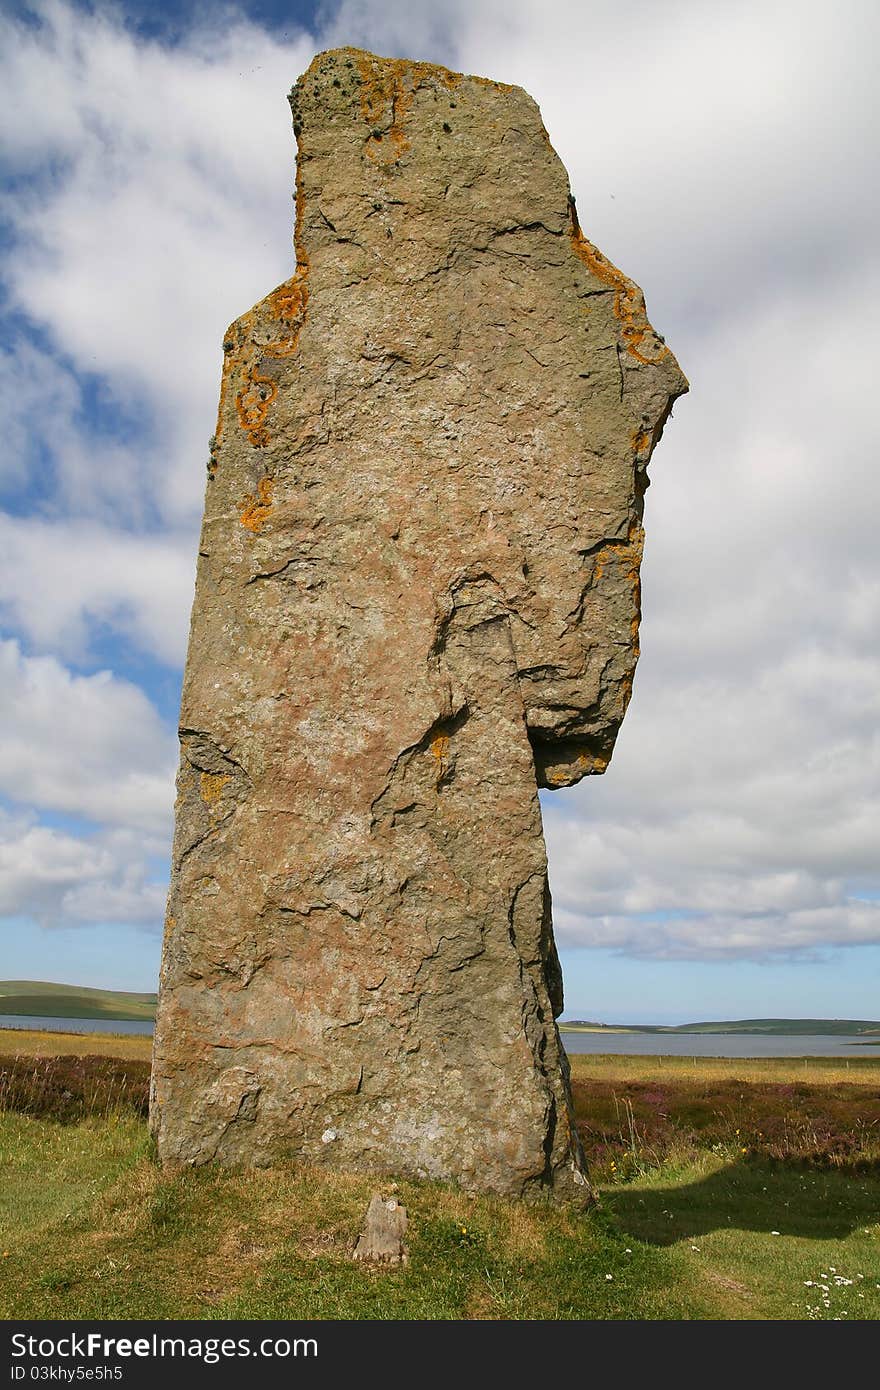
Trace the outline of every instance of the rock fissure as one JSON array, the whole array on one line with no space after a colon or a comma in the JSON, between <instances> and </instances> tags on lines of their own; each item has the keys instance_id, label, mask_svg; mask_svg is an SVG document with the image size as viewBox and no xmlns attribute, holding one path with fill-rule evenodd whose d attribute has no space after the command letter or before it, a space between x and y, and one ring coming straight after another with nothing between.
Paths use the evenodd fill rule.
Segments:
<instances>
[{"instance_id":1,"label":"rock fissure","mask_svg":"<svg viewBox=\"0 0 880 1390\"><path fill-rule=\"evenodd\" d=\"M638 649L642 507L648 462L685 381L668 347L649 325L641 291L587 240L536 105L519 87L341 48L317 56L289 96L298 149L293 274L227 330L180 720L181 753L173 860L154 1055L151 1122L163 1163L265 1163L293 1157L342 1169L453 1179L469 1190L589 1196L556 1021L563 1004L537 788L565 787L605 770L630 696Z\"/></svg>"}]
</instances>

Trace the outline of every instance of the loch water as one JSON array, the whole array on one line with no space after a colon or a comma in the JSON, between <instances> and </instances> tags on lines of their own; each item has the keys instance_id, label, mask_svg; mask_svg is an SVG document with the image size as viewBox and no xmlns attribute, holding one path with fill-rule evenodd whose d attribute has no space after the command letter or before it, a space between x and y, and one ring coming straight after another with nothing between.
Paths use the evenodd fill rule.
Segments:
<instances>
[{"instance_id":1,"label":"loch water","mask_svg":"<svg viewBox=\"0 0 880 1390\"><path fill-rule=\"evenodd\" d=\"M154 1025L151 1020L117 1020L70 1018L45 1016L5 1015L0 1014L0 1029L25 1029L80 1033L93 1033L116 1034L120 1033L153 1035Z\"/></svg>"},{"instance_id":2,"label":"loch water","mask_svg":"<svg viewBox=\"0 0 880 1390\"><path fill-rule=\"evenodd\" d=\"M852 1035L783 1035L742 1033L734 1034L661 1034L598 1032L594 1033L568 1031L561 1027L563 1046L569 1054L602 1054L625 1055L742 1058L778 1058L810 1056L860 1058L880 1057L880 1037L869 1044ZM0 1014L0 1029L28 1029L79 1033L130 1034L153 1035L153 1021L88 1019Z\"/></svg>"},{"instance_id":3,"label":"loch water","mask_svg":"<svg viewBox=\"0 0 880 1390\"><path fill-rule=\"evenodd\" d=\"M753 1058L817 1057L862 1058L880 1057L880 1036L867 1046L855 1035L717 1034L663 1034L566 1031L563 1026L560 1031L564 1047L569 1054L597 1054L692 1057Z\"/></svg>"}]
</instances>

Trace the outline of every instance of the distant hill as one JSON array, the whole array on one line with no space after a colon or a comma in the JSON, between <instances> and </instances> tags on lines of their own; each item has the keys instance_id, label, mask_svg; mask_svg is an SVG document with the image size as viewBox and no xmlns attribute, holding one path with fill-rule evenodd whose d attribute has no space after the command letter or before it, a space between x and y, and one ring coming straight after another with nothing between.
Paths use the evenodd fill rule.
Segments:
<instances>
[{"instance_id":1,"label":"distant hill","mask_svg":"<svg viewBox=\"0 0 880 1390\"><path fill-rule=\"evenodd\" d=\"M616 1032L659 1034L735 1034L739 1033L777 1035L840 1035L851 1036L880 1035L880 1021L828 1019L795 1019L773 1018L730 1021L698 1022L675 1026L631 1025L608 1025L579 1020L560 1023L561 1030Z\"/></svg>"},{"instance_id":2,"label":"distant hill","mask_svg":"<svg viewBox=\"0 0 880 1390\"><path fill-rule=\"evenodd\" d=\"M0 1014L34 1017L38 1016L88 1019L150 1021L155 1019L157 997L156 993L139 993L105 990L40 981L19 980L15 981L0 981Z\"/></svg>"}]
</instances>

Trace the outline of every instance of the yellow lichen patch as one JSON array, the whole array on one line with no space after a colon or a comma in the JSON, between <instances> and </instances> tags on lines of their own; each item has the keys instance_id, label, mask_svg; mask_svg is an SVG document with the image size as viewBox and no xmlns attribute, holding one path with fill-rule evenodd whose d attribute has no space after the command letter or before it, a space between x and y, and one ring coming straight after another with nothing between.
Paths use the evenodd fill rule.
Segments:
<instances>
[{"instance_id":1,"label":"yellow lichen patch","mask_svg":"<svg viewBox=\"0 0 880 1390\"><path fill-rule=\"evenodd\" d=\"M249 494L245 500L245 504L240 516L241 524L255 534L259 533L271 511L274 486L274 480L269 477L264 477L258 482L256 494Z\"/></svg>"},{"instance_id":2,"label":"yellow lichen patch","mask_svg":"<svg viewBox=\"0 0 880 1390\"><path fill-rule=\"evenodd\" d=\"M621 680L621 697L623 709L624 715L632 698L633 680L633 671L628 671Z\"/></svg>"},{"instance_id":3,"label":"yellow lichen patch","mask_svg":"<svg viewBox=\"0 0 880 1390\"><path fill-rule=\"evenodd\" d=\"M559 787L572 785L582 777L593 774L603 774L608 765L608 758L602 755L580 754L573 764L567 764L556 769L546 769L544 773L545 780L550 787Z\"/></svg>"},{"instance_id":4,"label":"yellow lichen patch","mask_svg":"<svg viewBox=\"0 0 880 1390\"><path fill-rule=\"evenodd\" d=\"M449 755L450 739L448 735L442 734L437 736L431 741L430 750L436 762L436 780L438 785L448 770L449 764L448 759Z\"/></svg>"},{"instance_id":5,"label":"yellow lichen patch","mask_svg":"<svg viewBox=\"0 0 880 1390\"><path fill-rule=\"evenodd\" d=\"M644 530L638 521L632 520L626 541L607 545L599 553L595 562L593 574L593 587L597 586L602 579L609 559L613 558L622 562L622 576L631 586L633 606L633 615L629 624L635 661L639 655L639 629L641 617L641 593L640 568L644 545ZM631 691L632 679L630 675L625 678L624 701L628 703Z\"/></svg>"},{"instance_id":6,"label":"yellow lichen patch","mask_svg":"<svg viewBox=\"0 0 880 1390\"><path fill-rule=\"evenodd\" d=\"M621 333L626 351L643 364L656 365L669 355L669 349L663 344L659 344L659 350L652 357L640 351L643 344L647 347L652 341L656 346L659 341L646 316L644 298L640 290L584 236L579 224L573 199L570 206L572 224L571 239L574 251L594 276L614 290L613 312L622 325Z\"/></svg>"},{"instance_id":7,"label":"yellow lichen patch","mask_svg":"<svg viewBox=\"0 0 880 1390\"><path fill-rule=\"evenodd\" d=\"M567 770L551 771L549 770L545 772L545 779L550 786L562 787L568 785L569 777Z\"/></svg>"},{"instance_id":8,"label":"yellow lichen patch","mask_svg":"<svg viewBox=\"0 0 880 1390\"><path fill-rule=\"evenodd\" d=\"M200 778L200 794L203 801L210 806L216 804L222 794L224 786L232 779L229 774L217 774L201 773Z\"/></svg>"},{"instance_id":9,"label":"yellow lichen patch","mask_svg":"<svg viewBox=\"0 0 880 1390\"><path fill-rule=\"evenodd\" d=\"M510 84L491 79L481 76L469 74L467 79L479 85L490 88L501 92L514 90L514 84ZM460 81L463 74L454 74Z\"/></svg>"},{"instance_id":10,"label":"yellow lichen patch","mask_svg":"<svg viewBox=\"0 0 880 1390\"><path fill-rule=\"evenodd\" d=\"M294 244L296 255L296 268L294 276L280 286L267 298L266 305L270 318L282 324L285 330L285 337L264 346L263 351L267 356L284 357L292 355L297 348L300 332L306 317L309 295L308 275L309 257L303 241L304 195L301 165L298 161L295 182L295 217Z\"/></svg>"},{"instance_id":11,"label":"yellow lichen patch","mask_svg":"<svg viewBox=\"0 0 880 1390\"><path fill-rule=\"evenodd\" d=\"M362 118L371 129L365 145L365 152L371 158L380 158L382 162L394 162L411 146L403 128L415 91L432 80L439 80L451 91L462 81L462 75L435 65L404 60L380 60L363 53L357 59L361 79L360 106Z\"/></svg>"},{"instance_id":12,"label":"yellow lichen patch","mask_svg":"<svg viewBox=\"0 0 880 1390\"><path fill-rule=\"evenodd\" d=\"M306 318L309 294L308 280L309 258L303 242L303 222L304 200L301 165L298 161L296 177L296 215L294 237L296 256L296 273L270 294L262 304L239 320L228 336L236 345L229 350L224 366L218 422L214 443L215 449L221 438L224 407L229 382L234 372L242 383L234 399L239 423L253 447L264 448L271 438L267 424L269 411L278 394L278 382L264 371L266 360L292 357L297 350L301 331ZM261 344L255 341L256 331L268 325L270 334L277 334Z\"/></svg>"},{"instance_id":13,"label":"yellow lichen patch","mask_svg":"<svg viewBox=\"0 0 880 1390\"><path fill-rule=\"evenodd\" d=\"M230 326L224 337L224 357L217 420L212 445L215 454L223 438L227 399L230 382L243 361L243 347L250 339L253 327L254 311L251 310ZM212 456L212 464L216 465Z\"/></svg>"},{"instance_id":14,"label":"yellow lichen patch","mask_svg":"<svg viewBox=\"0 0 880 1390\"><path fill-rule=\"evenodd\" d=\"M241 427L248 435L252 444L256 447L263 447L268 443L269 437L265 422L269 407L277 395L277 383L270 377L260 374L260 365L256 362L250 362L244 370L244 384L236 396L236 409Z\"/></svg>"},{"instance_id":15,"label":"yellow lichen patch","mask_svg":"<svg viewBox=\"0 0 880 1390\"><path fill-rule=\"evenodd\" d=\"M626 577L636 584L639 580L639 568L642 558L644 543L644 530L638 521L633 520L630 524L626 540L605 545L599 552L596 558L593 574L593 584L598 584L602 577L609 558L621 558L629 561L629 568L625 571Z\"/></svg>"},{"instance_id":16,"label":"yellow lichen patch","mask_svg":"<svg viewBox=\"0 0 880 1390\"><path fill-rule=\"evenodd\" d=\"M277 288L269 297L268 308L272 317L286 324L295 324L300 325L305 316L305 310L308 298L308 290L305 282L296 276L290 281ZM290 349L289 344L284 344L285 350L289 353Z\"/></svg>"},{"instance_id":17,"label":"yellow lichen patch","mask_svg":"<svg viewBox=\"0 0 880 1390\"><path fill-rule=\"evenodd\" d=\"M298 267L296 275L273 291L264 306L271 320L281 323L286 331L284 336L259 345L254 345L250 359L242 365L243 384L236 396L236 408L240 425L255 447L265 447L270 438L266 423L269 410L278 393L278 383L262 370L265 358L281 359L292 356L296 352L308 302L308 288L306 282L307 262L303 261Z\"/></svg>"}]
</instances>

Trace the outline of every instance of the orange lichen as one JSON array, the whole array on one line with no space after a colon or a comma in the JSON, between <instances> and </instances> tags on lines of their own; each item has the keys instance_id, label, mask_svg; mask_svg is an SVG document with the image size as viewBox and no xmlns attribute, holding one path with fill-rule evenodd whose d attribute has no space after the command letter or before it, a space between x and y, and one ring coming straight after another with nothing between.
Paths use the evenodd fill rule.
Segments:
<instances>
[{"instance_id":1,"label":"orange lichen","mask_svg":"<svg viewBox=\"0 0 880 1390\"><path fill-rule=\"evenodd\" d=\"M597 555L593 572L593 582L595 586L601 579L609 557L621 558L629 561L629 568L626 572L626 577L637 582L644 543L644 530L638 521L631 520L626 540L604 545Z\"/></svg>"},{"instance_id":2,"label":"orange lichen","mask_svg":"<svg viewBox=\"0 0 880 1390\"><path fill-rule=\"evenodd\" d=\"M256 494L249 494L245 501L244 509L241 513L240 519L243 526L255 534L259 533L271 511L274 486L274 480L270 477L264 477L258 482Z\"/></svg>"},{"instance_id":3,"label":"orange lichen","mask_svg":"<svg viewBox=\"0 0 880 1390\"><path fill-rule=\"evenodd\" d=\"M448 760L450 741L449 735L442 734L437 736L431 741L430 750L436 762L436 783L439 784L448 770L449 765Z\"/></svg>"},{"instance_id":4,"label":"orange lichen","mask_svg":"<svg viewBox=\"0 0 880 1390\"><path fill-rule=\"evenodd\" d=\"M593 774L602 774L608 766L608 758L599 754L594 755L582 754L575 761L573 765L575 773L580 777ZM552 787L568 786L573 784L573 776L569 765L565 765L555 770L545 770L544 777L548 785Z\"/></svg>"},{"instance_id":5,"label":"orange lichen","mask_svg":"<svg viewBox=\"0 0 880 1390\"><path fill-rule=\"evenodd\" d=\"M613 312L622 325L621 334L627 352L643 364L656 365L669 355L669 349L662 343L656 356L647 356L640 350L646 339L655 343L659 341L646 316L644 298L639 288L599 251L584 235L578 221L574 200L569 201L572 225L570 236L574 251L595 277L614 290Z\"/></svg>"},{"instance_id":6,"label":"orange lichen","mask_svg":"<svg viewBox=\"0 0 880 1390\"><path fill-rule=\"evenodd\" d=\"M411 147L404 130L404 122L409 112L415 92L432 80L439 80L451 91L460 83L463 75L435 65L404 60L380 60L361 52L357 59L361 79L360 108L362 118L371 129L365 145L365 152L371 158L379 157L382 162L395 162Z\"/></svg>"},{"instance_id":7,"label":"orange lichen","mask_svg":"<svg viewBox=\"0 0 880 1390\"><path fill-rule=\"evenodd\" d=\"M211 774L203 772L200 776L200 794L203 801L210 806L214 806L222 794L224 786L232 779L229 774Z\"/></svg>"},{"instance_id":8,"label":"orange lichen","mask_svg":"<svg viewBox=\"0 0 880 1390\"><path fill-rule=\"evenodd\" d=\"M224 342L225 358L221 386L217 425L212 443L212 475L215 465L213 457L222 438L229 385L234 376L240 383L234 402L239 423L253 447L264 448L271 438L267 423L269 411L278 394L278 382L265 370L267 361L291 357L297 350L301 331L306 318L309 294L308 280L309 258L303 241L304 199L300 159L296 175L296 211L294 237L296 268L294 275L275 290L258 306L244 315L231 326ZM267 341L259 342L255 337L261 329L270 335Z\"/></svg>"},{"instance_id":9,"label":"orange lichen","mask_svg":"<svg viewBox=\"0 0 880 1390\"><path fill-rule=\"evenodd\" d=\"M633 615L630 621L630 629L632 645L632 665L621 677L621 696L624 713L628 706L632 695L634 669L640 654L639 632L641 616L641 590L640 567L644 544L644 530L639 523L635 521L631 523L628 539L625 545L613 548L625 562L624 577L631 585L633 609Z\"/></svg>"},{"instance_id":10,"label":"orange lichen","mask_svg":"<svg viewBox=\"0 0 880 1390\"><path fill-rule=\"evenodd\" d=\"M631 586L633 606L633 615L630 622L630 629L633 652L633 665L638 659L640 650L639 641L639 631L641 616L641 592L640 567L644 546L644 530L638 521L633 520L630 525L627 540L607 545L600 551L596 559L593 572L593 587L597 586L602 579L608 560L613 557L621 562L623 577ZM632 685L632 672L628 672L622 679L624 707L630 702Z\"/></svg>"},{"instance_id":11,"label":"orange lichen","mask_svg":"<svg viewBox=\"0 0 880 1390\"><path fill-rule=\"evenodd\" d=\"M244 369L244 384L236 396L236 409L241 427L248 435L251 443L256 447L263 447L270 441L265 422L269 407L277 395L277 384L272 378L261 374L260 369L261 363L251 362Z\"/></svg>"}]
</instances>

